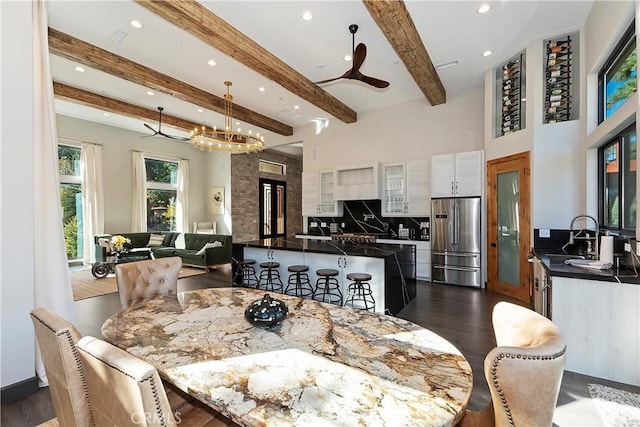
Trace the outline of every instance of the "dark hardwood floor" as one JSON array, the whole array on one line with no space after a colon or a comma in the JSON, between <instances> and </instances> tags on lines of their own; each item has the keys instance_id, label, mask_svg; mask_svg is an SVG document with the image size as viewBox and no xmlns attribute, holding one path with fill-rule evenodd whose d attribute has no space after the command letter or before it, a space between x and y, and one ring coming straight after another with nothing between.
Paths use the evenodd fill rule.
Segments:
<instances>
[{"instance_id":1,"label":"dark hardwood floor","mask_svg":"<svg viewBox=\"0 0 640 427\"><path fill-rule=\"evenodd\" d=\"M417 297L403 310L399 313L399 317L406 319L441 335L457 347L469 362L474 373L474 385L468 409L476 410L485 406L489 400L489 391L484 378L483 369L484 357L495 344L491 322L491 313L494 305L500 301L518 302L505 296L483 290L422 282L418 282ZM599 426L603 424L587 390L587 383L598 383L638 393L640 388L565 371L553 423L560 426ZM55 416L48 388L44 388L35 394L16 402L2 403L1 425L6 427L17 426L35 426ZM75 302L78 328L83 335L101 336L100 331L103 322L120 309L118 294L110 294ZM228 286L231 281L231 272L229 266L222 266L206 274L179 279L178 291L184 291L203 288Z\"/></svg>"}]
</instances>

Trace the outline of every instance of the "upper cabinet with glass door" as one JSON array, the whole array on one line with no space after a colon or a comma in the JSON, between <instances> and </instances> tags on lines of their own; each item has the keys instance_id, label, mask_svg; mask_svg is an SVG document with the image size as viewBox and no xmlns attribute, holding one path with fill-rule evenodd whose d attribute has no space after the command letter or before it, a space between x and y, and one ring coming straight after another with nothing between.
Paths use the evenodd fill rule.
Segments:
<instances>
[{"instance_id":1,"label":"upper cabinet with glass door","mask_svg":"<svg viewBox=\"0 0 640 427\"><path fill-rule=\"evenodd\" d=\"M429 176L427 160L418 160L399 163L387 164L383 165L383 183L382 216L420 216L429 214L429 185L428 178Z\"/></svg>"},{"instance_id":2,"label":"upper cabinet with glass door","mask_svg":"<svg viewBox=\"0 0 640 427\"><path fill-rule=\"evenodd\" d=\"M342 202L335 200L335 174L333 170L329 171L324 171L320 172L320 195L318 207L318 216L342 216Z\"/></svg>"}]
</instances>

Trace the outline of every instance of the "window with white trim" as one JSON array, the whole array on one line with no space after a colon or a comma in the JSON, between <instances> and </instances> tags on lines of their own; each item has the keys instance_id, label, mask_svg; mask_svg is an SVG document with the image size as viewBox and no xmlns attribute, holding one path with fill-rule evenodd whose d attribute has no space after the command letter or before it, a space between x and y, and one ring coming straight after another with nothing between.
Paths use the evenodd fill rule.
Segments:
<instances>
[{"instance_id":1,"label":"window with white trim","mask_svg":"<svg viewBox=\"0 0 640 427\"><path fill-rule=\"evenodd\" d=\"M81 172L81 147L58 144L58 162L60 193L60 200L62 211L62 222L65 241L66 254L69 261L81 259L83 255L82 220L82 195Z\"/></svg>"},{"instance_id":2,"label":"window with white trim","mask_svg":"<svg viewBox=\"0 0 640 427\"><path fill-rule=\"evenodd\" d=\"M177 182L178 162L159 159L145 156L146 179L147 225L147 231L176 231L176 212Z\"/></svg>"}]
</instances>

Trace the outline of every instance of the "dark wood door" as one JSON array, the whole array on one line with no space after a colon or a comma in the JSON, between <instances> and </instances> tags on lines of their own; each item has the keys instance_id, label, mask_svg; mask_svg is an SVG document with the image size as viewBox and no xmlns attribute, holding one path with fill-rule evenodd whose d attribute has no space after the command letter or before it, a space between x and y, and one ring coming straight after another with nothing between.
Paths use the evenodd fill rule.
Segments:
<instances>
[{"instance_id":1,"label":"dark wood door","mask_svg":"<svg viewBox=\"0 0 640 427\"><path fill-rule=\"evenodd\" d=\"M260 230L259 234L261 239L267 238L282 237L286 236L286 182L261 178L259 180L259 203L260 213L259 217L260 223Z\"/></svg>"},{"instance_id":2,"label":"dark wood door","mask_svg":"<svg viewBox=\"0 0 640 427\"><path fill-rule=\"evenodd\" d=\"M526 303L530 303L531 288L528 258L530 251L530 237L531 233L530 222L530 158L529 151L493 160L487 162L487 244L488 248L487 269L488 289L508 295Z\"/></svg>"}]
</instances>

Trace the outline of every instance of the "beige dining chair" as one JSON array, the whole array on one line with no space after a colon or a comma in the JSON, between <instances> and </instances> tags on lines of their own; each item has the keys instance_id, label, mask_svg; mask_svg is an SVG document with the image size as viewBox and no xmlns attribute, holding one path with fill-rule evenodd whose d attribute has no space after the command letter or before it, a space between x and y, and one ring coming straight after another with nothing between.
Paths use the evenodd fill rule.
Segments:
<instances>
[{"instance_id":1,"label":"beige dining chair","mask_svg":"<svg viewBox=\"0 0 640 427\"><path fill-rule=\"evenodd\" d=\"M484 372L491 394L491 402L481 412L468 411L458 426L465 427L474 426L552 426L553 416L561 384L566 354L566 345L560 330L547 318L527 308L506 302L500 302L493 308L492 319L497 346L489 352L484 361Z\"/></svg>"},{"instance_id":2,"label":"beige dining chair","mask_svg":"<svg viewBox=\"0 0 640 427\"><path fill-rule=\"evenodd\" d=\"M177 295L177 283L180 270L182 266L182 259L179 257L167 257L157 259L126 263L116 265L116 276L119 295L122 309L154 298L160 295Z\"/></svg>"},{"instance_id":3,"label":"beige dining chair","mask_svg":"<svg viewBox=\"0 0 640 427\"><path fill-rule=\"evenodd\" d=\"M121 426L134 425L142 427L147 426L237 426L235 423L209 408L198 404L191 405L184 411L173 412L163 388L158 372L153 366L102 340L87 336L78 341L79 356L84 368L89 396L91 400L96 425L116 425Z\"/></svg>"},{"instance_id":4,"label":"beige dining chair","mask_svg":"<svg viewBox=\"0 0 640 427\"><path fill-rule=\"evenodd\" d=\"M193 225L194 233L201 234L216 234L216 223L214 222L194 222Z\"/></svg>"},{"instance_id":5,"label":"beige dining chair","mask_svg":"<svg viewBox=\"0 0 640 427\"><path fill-rule=\"evenodd\" d=\"M94 426L93 417L82 366L78 354L76 343L82 337L74 326L58 315L44 308L36 308L30 313L49 384L50 392L59 425L64 426Z\"/></svg>"}]
</instances>

